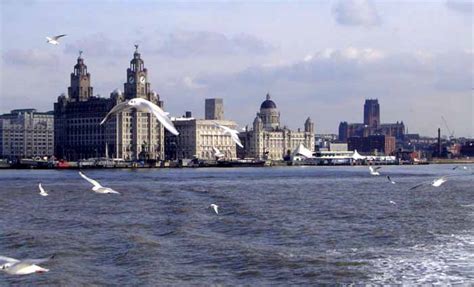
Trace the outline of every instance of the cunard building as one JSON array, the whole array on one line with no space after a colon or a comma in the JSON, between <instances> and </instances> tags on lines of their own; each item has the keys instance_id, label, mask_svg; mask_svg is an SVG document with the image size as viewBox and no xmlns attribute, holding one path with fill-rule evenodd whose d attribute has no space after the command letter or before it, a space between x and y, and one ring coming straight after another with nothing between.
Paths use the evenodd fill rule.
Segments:
<instances>
[{"instance_id":1,"label":"cunard building","mask_svg":"<svg viewBox=\"0 0 474 287\"><path fill-rule=\"evenodd\" d=\"M103 126L99 124L111 108L121 102L137 97L146 99L162 107L163 103L157 94L151 90L148 80L148 72L140 55L136 49L126 73L126 81L123 92L117 89L111 93L110 98L102 98L93 96L93 89L91 85L91 78L83 59L80 54L71 77L71 83L68 89L68 95L62 95L58 97L58 101L54 105L55 131L55 154L58 159L74 160L103 157L114 158L120 158L128 160L162 159L164 150L164 131L162 126L153 115L132 110L112 116Z\"/></svg>"}]
</instances>

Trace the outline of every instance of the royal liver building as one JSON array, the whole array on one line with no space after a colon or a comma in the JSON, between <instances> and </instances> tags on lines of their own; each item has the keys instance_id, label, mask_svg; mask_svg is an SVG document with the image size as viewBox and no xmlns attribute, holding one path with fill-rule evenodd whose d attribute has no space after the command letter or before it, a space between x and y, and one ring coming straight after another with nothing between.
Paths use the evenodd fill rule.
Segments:
<instances>
[{"instance_id":1,"label":"royal liver building","mask_svg":"<svg viewBox=\"0 0 474 287\"><path fill-rule=\"evenodd\" d=\"M138 97L146 99L162 107L163 103L157 94L150 89L147 70L144 66L144 62L136 49L127 72L126 82L124 86L124 93L117 89L111 93L110 98L102 98L92 95L91 77L80 54L71 77L71 85L68 90L68 95L61 95L54 106L55 116L55 156L61 159L74 160L102 157L115 158L122 158L126 160L143 160L150 159L159 160L163 158L164 152L164 131L162 126L153 115L132 110L112 116L103 126L99 124L110 109L117 104L126 100Z\"/></svg>"}]
</instances>

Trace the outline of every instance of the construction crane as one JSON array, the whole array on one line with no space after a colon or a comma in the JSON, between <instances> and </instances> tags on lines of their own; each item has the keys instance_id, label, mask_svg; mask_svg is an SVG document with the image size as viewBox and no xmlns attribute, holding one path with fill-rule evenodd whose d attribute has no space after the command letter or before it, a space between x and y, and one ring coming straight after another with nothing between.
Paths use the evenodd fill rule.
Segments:
<instances>
[{"instance_id":1,"label":"construction crane","mask_svg":"<svg viewBox=\"0 0 474 287\"><path fill-rule=\"evenodd\" d=\"M443 120L444 124L447 129L449 133L449 140L452 140L454 137L454 131L451 131L446 120L443 116L441 116L442 120Z\"/></svg>"}]
</instances>

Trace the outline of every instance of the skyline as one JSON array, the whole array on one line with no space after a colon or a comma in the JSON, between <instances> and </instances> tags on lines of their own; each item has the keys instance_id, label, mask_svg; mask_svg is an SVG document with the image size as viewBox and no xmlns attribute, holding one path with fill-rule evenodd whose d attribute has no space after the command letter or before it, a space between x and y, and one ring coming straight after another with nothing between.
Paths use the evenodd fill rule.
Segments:
<instances>
[{"instance_id":1,"label":"skyline","mask_svg":"<svg viewBox=\"0 0 474 287\"><path fill-rule=\"evenodd\" d=\"M225 118L234 120L243 127L250 124L268 91L282 114L282 125L300 129L308 115L315 121L317 133L336 133L340 121L360 122L365 98L378 98L381 106L381 118L383 122L405 121L410 133L433 136L439 126L447 134L441 116L445 117L456 136L473 137L472 60L472 3L459 1L438 1L427 3L352 1L332 1L312 3L262 3L236 2L199 4L195 3L85 1L85 6L70 2L18 1L3 1L1 5L1 44L2 50L0 83L1 113L20 108L35 108L41 111L51 110L58 96L67 91L70 76L80 49L90 74L95 93L107 98L116 87L122 90L135 42L145 62L151 85L164 101L166 110L178 117L188 110L198 117L204 117L204 98L224 98ZM47 45L45 36L66 33L59 46ZM47 14L54 6L56 18ZM79 15L87 15L85 22ZM120 22L125 27L117 29Z\"/></svg>"}]
</instances>

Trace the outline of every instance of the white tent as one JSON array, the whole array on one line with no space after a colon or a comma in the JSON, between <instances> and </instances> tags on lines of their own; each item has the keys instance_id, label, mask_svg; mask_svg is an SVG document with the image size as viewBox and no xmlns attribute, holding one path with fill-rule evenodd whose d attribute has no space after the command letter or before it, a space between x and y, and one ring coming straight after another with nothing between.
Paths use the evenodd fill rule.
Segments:
<instances>
[{"instance_id":1,"label":"white tent","mask_svg":"<svg viewBox=\"0 0 474 287\"><path fill-rule=\"evenodd\" d=\"M361 155L356 151L358 150L354 150L354 154L352 155L352 159L357 160L362 160L366 159L366 157Z\"/></svg>"},{"instance_id":2,"label":"white tent","mask_svg":"<svg viewBox=\"0 0 474 287\"><path fill-rule=\"evenodd\" d=\"M303 144L300 144L295 150L293 153L294 156L298 156L298 155L302 156L306 158L314 158L313 153L309 150L306 148L305 148Z\"/></svg>"}]
</instances>

